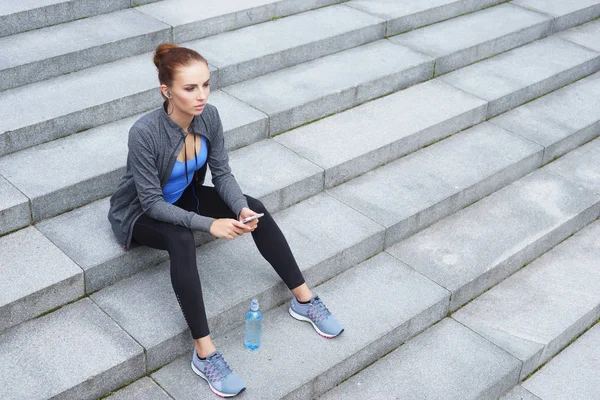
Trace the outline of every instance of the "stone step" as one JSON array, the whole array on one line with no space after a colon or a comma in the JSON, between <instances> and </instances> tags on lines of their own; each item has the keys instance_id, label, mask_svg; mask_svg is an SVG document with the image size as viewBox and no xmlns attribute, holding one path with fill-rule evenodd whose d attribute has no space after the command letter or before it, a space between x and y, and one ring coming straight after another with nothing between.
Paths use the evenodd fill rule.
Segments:
<instances>
[{"instance_id":1,"label":"stone step","mask_svg":"<svg viewBox=\"0 0 600 400\"><path fill-rule=\"evenodd\" d=\"M202 0L164 0L153 4L149 4L136 7L137 10L171 26L173 30L173 39L176 44L234 30L248 26L322 7L341 3L345 0L315 0L307 1L285 0L232 0L224 1Z\"/></svg>"},{"instance_id":2,"label":"stone step","mask_svg":"<svg viewBox=\"0 0 600 400\"><path fill-rule=\"evenodd\" d=\"M0 105L4 111L0 112L0 156L127 117L160 106L162 101L156 80L156 69L151 60L151 53L145 53L29 85L4 91L0 101ZM296 107L310 108L314 103L314 96L328 96L329 101L334 103L325 105L326 114L331 114L339 108L335 103L339 100L345 103L345 109L358 103L347 98L356 92L357 99L362 102L381 94L390 92L431 77L433 62L430 58L384 40L361 46L283 70L301 69L315 79L311 72L335 74L336 80L319 89L302 83L298 90L307 91L302 87L311 89L296 101ZM219 71L211 65L211 84L214 90L219 87ZM350 69L348 63L363 63L357 72L348 71L348 76L340 76L340 68ZM285 76L276 80L275 85L289 94L290 86L280 80L290 78ZM228 86L233 93L237 93L241 84ZM365 65L370 57L382 58L377 66L371 60ZM269 64L269 56L263 56L259 62ZM343 93L335 93L341 86L347 89ZM109 90L105 82L112 82ZM14 109L25 110L15 114ZM300 117L301 123L308 122ZM398 60L393 65L390 60ZM390 85L390 79L396 82Z\"/></svg>"},{"instance_id":3,"label":"stone step","mask_svg":"<svg viewBox=\"0 0 600 400\"><path fill-rule=\"evenodd\" d=\"M196 50L219 69L220 86L227 86L275 71L374 41L383 38L385 33L385 22L381 19L343 5L334 5L319 9L243 28L187 43L188 46Z\"/></svg>"},{"instance_id":4,"label":"stone step","mask_svg":"<svg viewBox=\"0 0 600 400\"><path fill-rule=\"evenodd\" d=\"M143 348L137 343L89 299L85 298L37 319L25 323L4 332L0 336L0 371L2 371L3 383L0 387L0 399L24 399L39 400L51 398L86 399L95 399L145 374L145 360Z\"/></svg>"},{"instance_id":5,"label":"stone step","mask_svg":"<svg viewBox=\"0 0 600 400\"><path fill-rule=\"evenodd\" d=\"M509 4L500 5L425 27L390 38L391 41L404 45L436 58L435 75L440 75L541 38L551 33L553 18Z\"/></svg>"},{"instance_id":6,"label":"stone step","mask_svg":"<svg viewBox=\"0 0 600 400\"><path fill-rule=\"evenodd\" d=\"M313 287L333 277L360 262L382 251L383 247L383 228L325 193L321 193L274 215L291 248L307 282ZM245 235L232 242L225 240L216 240L202 246L197 252L197 262L211 335L218 336L241 323L243 314L252 298L257 298L264 310L269 310L289 298L289 291L270 265L259 253L250 235ZM146 349L148 371L154 370L187 351L191 342L191 336L171 286L168 261L113 284L91 295L91 299Z\"/></svg>"},{"instance_id":7,"label":"stone step","mask_svg":"<svg viewBox=\"0 0 600 400\"><path fill-rule=\"evenodd\" d=\"M519 379L523 379L550 359L596 321L600 316L600 275L598 271L598 260L600 256L600 220L583 229L511 276L472 301L451 316L456 320L520 360L523 364Z\"/></svg>"},{"instance_id":8,"label":"stone step","mask_svg":"<svg viewBox=\"0 0 600 400\"><path fill-rule=\"evenodd\" d=\"M3 55L0 61L0 91L44 80L86 68L154 50L159 43L171 41L171 27L133 9L127 9L88 18L0 38L0 46L3 50Z\"/></svg>"},{"instance_id":9,"label":"stone step","mask_svg":"<svg viewBox=\"0 0 600 400\"><path fill-rule=\"evenodd\" d=\"M108 400L173 400L161 387L157 385L155 381L148 377L143 377L137 381L115 392L106 398Z\"/></svg>"},{"instance_id":10,"label":"stone step","mask_svg":"<svg viewBox=\"0 0 600 400\"><path fill-rule=\"evenodd\" d=\"M51 217L109 195L113 193L121 176L125 170L127 154L127 140L129 129L142 114L138 114L79 134L73 135L0 157L0 174L21 191L31 202L32 217L34 222ZM226 94L219 91L211 93L210 102L219 108L223 121L226 145L230 148L256 140L266 135L266 116Z\"/></svg>"},{"instance_id":11,"label":"stone step","mask_svg":"<svg viewBox=\"0 0 600 400\"><path fill-rule=\"evenodd\" d=\"M600 17L600 0L572 0L568 1L560 0L512 0L511 2L516 5L552 16L554 18L553 29L556 32L564 30Z\"/></svg>"},{"instance_id":12,"label":"stone step","mask_svg":"<svg viewBox=\"0 0 600 400\"><path fill-rule=\"evenodd\" d=\"M595 74L517 108L490 120L490 122L531 141L544 146L544 154L543 163L545 164L590 140L600 135L600 99L598 95L600 88L600 72Z\"/></svg>"},{"instance_id":13,"label":"stone step","mask_svg":"<svg viewBox=\"0 0 600 400\"><path fill-rule=\"evenodd\" d=\"M598 217L600 213L600 194L587 187L574 183L567 178L553 174L551 169L546 167L531 174L492 194L488 197L438 222L390 248L390 253L452 292L450 310L455 310L488 289ZM586 172L598 172L598 166L589 166Z\"/></svg>"},{"instance_id":14,"label":"stone step","mask_svg":"<svg viewBox=\"0 0 600 400\"><path fill-rule=\"evenodd\" d=\"M86 294L100 289L132 274L148 264L153 265L168 258L167 252L154 252L140 259L140 254L136 251L122 252L120 244L116 242L106 218L109 208L108 197L91 204L37 224L37 227L85 270ZM238 182L244 192L262 200L271 212L275 212L323 191L323 173L321 169L271 139L267 139L230 154L230 164ZM205 243L212 239L211 235L198 232L197 243ZM256 154L270 154L260 162L256 162ZM205 183L210 187L210 174ZM77 193L77 186L70 190ZM112 184L116 186L116 178ZM93 183L98 180L90 179Z\"/></svg>"},{"instance_id":15,"label":"stone step","mask_svg":"<svg viewBox=\"0 0 600 400\"><path fill-rule=\"evenodd\" d=\"M597 374L600 369L600 358L597 351L600 347L600 324L596 323L590 330L586 332L568 347L521 385L524 389L536 396L535 399L550 400L569 399L594 400L600 396L600 381Z\"/></svg>"},{"instance_id":16,"label":"stone step","mask_svg":"<svg viewBox=\"0 0 600 400\"><path fill-rule=\"evenodd\" d=\"M53 78L40 82L4 91L0 99L0 156L88 129L119 120L160 106L162 101L158 87L156 69L149 54L142 54Z\"/></svg>"},{"instance_id":17,"label":"stone step","mask_svg":"<svg viewBox=\"0 0 600 400\"><path fill-rule=\"evenodd\" d=\"M503 396L497 400L541 400L540 398L534 395L530 392L524 389L519 384L510 390Z\"/></svg>"},{"instance_id":18,"label":"stone step","mask_svg":"<svg viewBox=\"0 0 600 400\"><path fill-rule=\"evenodd\" d=\"M596 20L568 30L555 34L557 36L597 51L600 51L600 42L598 39L600 36L600 21Z\"/></svg>"},{"instance_id":19,"label":"stone step","mask_svg":"<svg viewBox=\"0 0 600 400\"><path fill-rule=\"evenodd\" d=\"M391 36L444 20L475 11L504 2L504 0L482 0L477 2L460 0L421 0L417 2L413 0L352 0L344 4L366 12L384 19L387 21L386 36Z\"/></svg>"},{"instance_id":20,"label":"stone step","mask_svg":"<svg viewBox=\"0 0 600 400\"><path fill-rule=\"evenodd\" d=\"M552 36L506 52L447 74L439 79L489 102L487 113L488 118L498 115L595 72L600 69L600 52L594 51L557 37Z\"/></svg>"},{"instance_id":21,"label":"stone step","mask_svg":"<svg viewBox=\"0 0 600 400\"><path fill-rule=\"evenodd\" d=\"M339 112L377 97L394 92L411 85L431 78L433 70L433 59L384 39L340 52L223 88L224 91L265 113L269 116L269 132L271 136L322 117Z\"/></svg>"},{"instance_id":22,"label":"stone step","mask_svg":"<svg viewBox=\"0 0 600 400\"><path fill-rule=\"evenodd\" d=\"M487 106L486 102L442 82L438 80L432 80L366 103L356 107L294 129L277 136L275 140L319 166L325 170L325 187L330 188L444 138L459 131L484 121Z\"/></svg>"},{"instance_id":23,"label":"stone step","mask_svg":"<svg viewBox=\"0 0 600 400\"><path fill-rule=\"evenodd\" d=\"M558 160L548 165L547 169L552 173L565 178L594 192L600 194L600 181L598 178L600 175L600 139L597 138L583 146L565 155Z\"/></svg>"},{"instance_id":24,"label":"stone step","mask_svg":"<svg viewBox=\"0 0 600 400\"><path fill-rule=\"evenodd\" d=\"M413 234L438 220L459 210L521 177L539 167L543 151L542 147L488 123L483 123L363 175L327 191L332 195L386 228L385 248Z\"/></svg>"},{"instance_id":25,"label":"stone step","mask_svg":"<svg viewBox=\"0 0 600 400\"><path fill-rule=\"evenodd\" d=\"M31 223L31 218L29 200L26 196L0 175L0 236L28 225Z\"/></svg>"},{"instance_id":26,"label":"stone step","mask_svg":"<svg viewBox=\"0 0 600 400\"><path fill-rule=\"evenodd\" d=\"M76 299L84 295L83 270L64 254L49 240L34 227L28 227L0 238L0 333L4 330Z\"/></svg>"},{"instance_id":27,"label":"stone step","mask_svg":"<svg viewBox=\"0 0 600 400\"><path fill-rule=\"evenodd\" d=\"M46 27L123 9L131 7L135 3L130 0L105 0L101 2L94 0L24 0L20 1L3 1L0 5L0 37L18 34L23 32ZM159 0L136 0L136 3L149 3Z\"/></svg>"},{"instance_id":28,"label":"stone step","mask_svg":"<svg viewBox=\"0 0 600 400\"><path fill-rule=\"evenodd\" d=\"M261 348L253 353L243 347L244 328L240 326L215 339L215 343L232 367L245 381L247 388L242 397L249 399L276 399L283 398L312 399L376 360L444 316L447 311L448 293L384 252L358 265L315 288L315 292L322 298L329 308L343 323L345 330L338 338L327 340L318 335L309 324L298 321L289 316L287 303L264 314ZM189 340L184 356L153 373L151 377L175 400L196 399L200 396L210 396L210 390L204 381L192 372L190 366L192 347ZM509 356L493 358L502 364ZM516 376L517 370L511 364L511 374ZM237 317L242 322L243 310ZM359 295L368 292L368 297ZM361 301L354 301L358 295Z\"/></svg>"},{"instance_id":29,"label":"stone step","mask_svg":"<svg viewBox=\"0 0 600 400\"><path fill-rule=\"evenodd\" d=\"M352 377L318 399L323 400L375 398L388 399L457 399L466 400L495 399L518 382L521 363L515 358L452 319L446 318ZM154 374L158 377L161 370Z\"/></svg>"}]
</instances>

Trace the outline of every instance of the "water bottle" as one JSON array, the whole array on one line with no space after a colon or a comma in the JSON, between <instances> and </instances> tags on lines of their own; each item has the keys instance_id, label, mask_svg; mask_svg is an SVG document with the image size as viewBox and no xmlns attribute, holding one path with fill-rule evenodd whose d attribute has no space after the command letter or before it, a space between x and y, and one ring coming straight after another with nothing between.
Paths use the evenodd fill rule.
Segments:
<instances>
[{"instance_id":1,"label":"water bottle","mask_svg":"<svg viewBox=\"0 0 600 400\"><path fill-rule=\"evenodd\" d=\"M262 322L263 318L262 313L259 309L259 304L257 299L253 299L251 303L250 310L246 313L245 318L245 347L250 350L255 350L259 348L260 344L262 328Z\"/></svg>"}]
</instances>

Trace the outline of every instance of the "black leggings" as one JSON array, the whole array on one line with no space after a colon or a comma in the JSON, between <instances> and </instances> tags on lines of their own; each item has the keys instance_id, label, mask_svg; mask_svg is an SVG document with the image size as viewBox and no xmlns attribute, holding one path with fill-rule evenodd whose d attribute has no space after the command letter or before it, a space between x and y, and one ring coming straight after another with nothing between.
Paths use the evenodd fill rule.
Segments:
<instances>
[{"instance_id":1,"label":"black leggings","mask_svg":"<svg viewBox=\"0 0 600 400\"><path fill-rule=\"evenodd\" d=\"M132 237L137 243L169 252L171 282L184 316L194 339L207 336L209 332L196 260L196 248L193 233L190 229L182 226L155 220L144 214L135 223ZM289 289L294 289L305 282L288 244L283 234L270 214L259 200L246 196L249 208L258 213L264 213L257 227L251 234L261 255L270 263ZM194 186L195 198L192 190L193 182L186 189L179 200L174 205L190 211L198 212L202 215L217 218L237 218L212 187ZM196 196L200 200L197 205Z\"/></svg>"}]
</instances>

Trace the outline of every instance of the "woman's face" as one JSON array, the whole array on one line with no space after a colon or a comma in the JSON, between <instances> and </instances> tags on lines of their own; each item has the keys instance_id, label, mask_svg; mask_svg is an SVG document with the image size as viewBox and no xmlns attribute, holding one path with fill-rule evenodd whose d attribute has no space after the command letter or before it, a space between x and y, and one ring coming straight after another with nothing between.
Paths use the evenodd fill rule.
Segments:
<instances>
[{"instance_id":1,"label":"woman's face","mask_svg":"<svg viewBox=\"0 0 600 400\"><path fill-rule=\"evenodd\" d=\"M192 116L202 114L210 92L210 71L206 64L202 62L194 62L194 63L184 67L179 68L175 74L173 82L171 87L161 86L165 95L168 89L171 94L171 102L175 108L175 112Z\"/></svg>"}]
</instances>

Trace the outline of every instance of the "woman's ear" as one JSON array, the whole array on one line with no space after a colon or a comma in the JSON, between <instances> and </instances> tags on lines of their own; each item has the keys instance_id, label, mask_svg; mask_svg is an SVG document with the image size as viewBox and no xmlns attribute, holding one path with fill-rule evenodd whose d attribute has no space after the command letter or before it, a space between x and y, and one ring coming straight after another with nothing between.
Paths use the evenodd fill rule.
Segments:
<instances>
[{"instance_id":1,"label":"woman's ear","mask_svg":"<svg viewBox=\"0 0 600 400\"><path fill-rule=\"evenodd\" d=\"M168 87L166 85L162 84L161 86L160 84L160 89L163 95L164 96L168 98L171 96Z\"/></svg>"}]
</instances>

